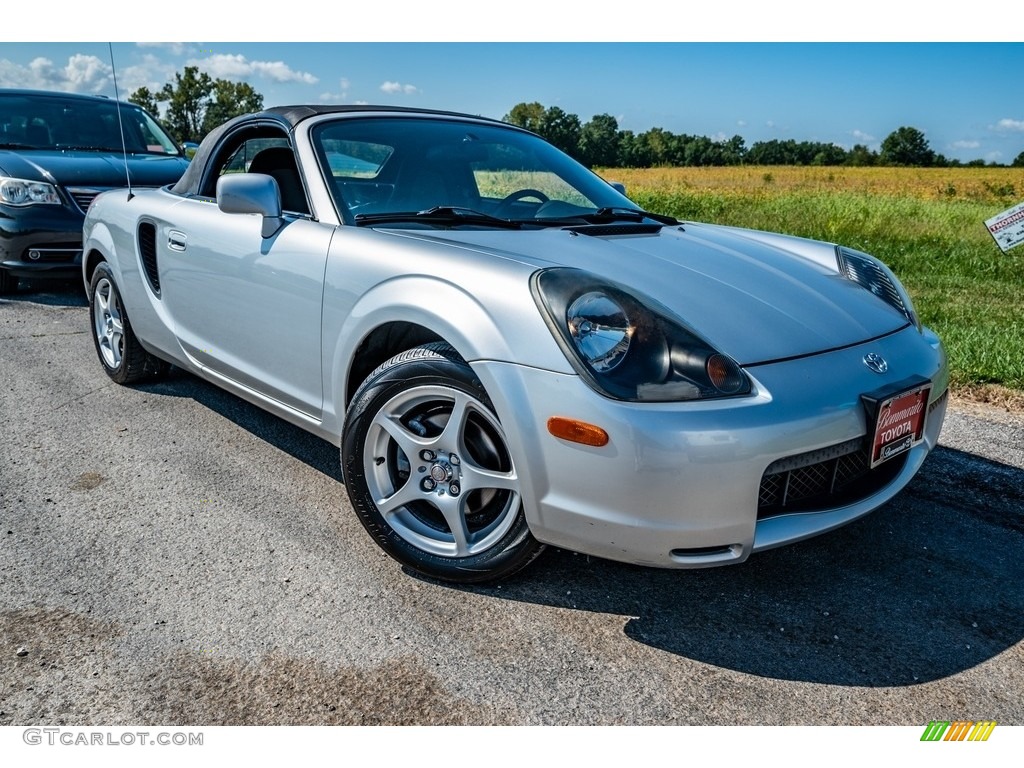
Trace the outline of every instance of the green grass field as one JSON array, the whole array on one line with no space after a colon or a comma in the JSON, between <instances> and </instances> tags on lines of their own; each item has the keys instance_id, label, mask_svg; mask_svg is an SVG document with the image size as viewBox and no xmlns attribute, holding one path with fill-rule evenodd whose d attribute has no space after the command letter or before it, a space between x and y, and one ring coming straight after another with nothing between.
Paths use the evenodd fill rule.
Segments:
<instances>
[{"instance_id":1,"label":"green grass field","mask_svg":"<svg viewBox=\"0 0 1024 768\"><path fill-rule=\"evenodd\" d=\"M986 230L984 220L1024 199L1024 169L833 169L724 168L698 169L605 170L602 176L626 183L629 197L644 208L686 219L776 231L844 244L872 254L886 262L905 284L924 323L941 335L950 356L953 383L960 391L991 383L1024 391L1024 245L1003 255Z\"/></svg>"}]
</instances>

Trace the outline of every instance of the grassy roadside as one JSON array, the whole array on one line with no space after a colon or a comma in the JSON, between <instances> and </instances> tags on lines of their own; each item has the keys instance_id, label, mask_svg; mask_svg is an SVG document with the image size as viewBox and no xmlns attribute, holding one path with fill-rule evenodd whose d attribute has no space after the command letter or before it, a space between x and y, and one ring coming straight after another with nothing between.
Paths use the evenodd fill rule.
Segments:
<instances>
[{"instance_id":1,"label":"grassy roadside","mask_svg":"<svg viewBox=\"0 0 1024 768\"><path fill-rule=\"evenodd\" d=\"M1002 255L984 227L984 220L1024 199L1024 169L954 169L702 168L694 169L605 170L602 176L626 183L630 198L645 208L687 219L776 231L845 244L878 256L894 270L907 287L924 323L934 329L945 342L950 358L953 384L960 395L1000 404L1024 406L1024 246Z\"/></svg>"}]
</instances>

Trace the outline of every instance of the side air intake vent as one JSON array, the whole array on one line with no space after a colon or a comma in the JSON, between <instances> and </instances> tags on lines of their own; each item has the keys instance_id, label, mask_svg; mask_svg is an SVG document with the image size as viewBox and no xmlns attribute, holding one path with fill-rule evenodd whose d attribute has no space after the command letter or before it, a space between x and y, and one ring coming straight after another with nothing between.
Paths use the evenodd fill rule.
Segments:
<instances>
[{"instance_id":1,"label":"side air intake vent","mask_svg":"<svg viewBox=\"0 0 1024 768\"><path fill-rule=\"evenodd\" d=\"M160 297L160 284L157 260L156 239L156 228L154 224L149 222L144 222L139 225L138 232L138 244L142 265L150 286L156 296Z\"/></svg>"}]
</instances>

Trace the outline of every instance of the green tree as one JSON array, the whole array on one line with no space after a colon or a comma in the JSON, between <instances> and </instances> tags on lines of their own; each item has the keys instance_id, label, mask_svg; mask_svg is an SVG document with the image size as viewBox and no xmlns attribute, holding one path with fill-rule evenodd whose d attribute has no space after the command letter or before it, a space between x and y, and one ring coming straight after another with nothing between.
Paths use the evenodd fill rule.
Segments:
<instances>
[{"instance_id":1,"label":"green tree","mask_svg":"<svg viewBox=\"0 0 1024 768\"><path fill-rule=\"evenodd\" d=\"M581 130L580 120L576 114L567 113L556 105L546 109L540 119L538 133L552 144L570 155L577 155Z\"/></svg>"},{"instance_id":2,"label":"green tree","mask_svg":"<svg viewBox=\"0 0 1024 768\"><path fill-rule=\"evenodd\" d=\"M222 79L216 79L213 84L213 90L205 111L202 124L202 130L205 135L221 124L234 117L244 114L260 111L263 107L263 96L255 91L250 84L243 82L235 82Z\"/></svg>"},{"instance_id":3,"label":"green tree","mask_svg":"<svg viewBox=\"0 0 1024 768\"><path fill-rule=\"evenodd\" d=\"M229 119L242 114L258 111L263 108L263 97L247 83L213 78L195 66L186 66L183 73L175 73L173 81L167 83L155 94L144 87L137 90L129 99L157 114L156 108L158 101L167 105L161 118L165 126L178 141L201 141L204 135Z\"/></svg>"},{"instance_id":4,"label":"green tree","mask_svg":"<svg viewBox=\"0 0 1024 768\"><path fill-rule=\"evenodd\" d=\"M878 161L878 157L877 153L869 149L866 145L860 144L856 144L849 152L846 160L846 164L852 166L872 166L876 165Z\"/></svg>"},{"instance_id":5,"label":"green tree","mask_svg":"<svg viewBox=\"0 0 1024 768\"><path fill-rule=\"evenodd\" d=\"M931 149L922 131L912 127L904 126L899 128L884 139L881 145L880 162L884 165L909 166L930 166L934 164L935 154Z\"/></svg>"},{"instance_id":6,"label":"green tree","mask_svg":"<svg viewBox=\"0 0 1024 768\"><path fill-rule=\"evenodd\" d=\"M175 73L173 82L166 83L157 95L158 100L168 103L164 120L168 128L179 141L200 141L203 134L203 120L208 102L213 90L213 79L195 66L186 66L183 74Z\"/></svg>"},{"instance_id":7,"label":"green tree","mask_svg":"<svg viewBox=\"0 0 1024 768\"><path fill-rule=\"evenodd\" d=\"M146 87L144 86L139 88L128 97L128 101L141 107L154 116L159 118L159 108L156 96Z\"/></svg>"},{"instance_id":8,"label":"green tree","mask_svg":"<svg viewBox=\"0 0 1024 768\"><path fill-rule=\"evenodd\" d=\"M668 166L673 164L676 138L672 133L659 127L650 129L639 136L649 156L646 166Z\"/></svg>"},{"instance_id":9,"label":"green tree","mask_svg":"<svg viewBox=\"0 0 1024 768\"><path fill-rule=\"evenodd\" d=\"M735 135L723 144L722 158L725 165L737 165L743 163L747 150L744 139L740 135Z\"/></svg>"},{"instance_id":10,"label":"green tree","mask_svg":"<svg viewBox=\"0 0 1024 768\"><path fill-rule=\"evenodd\" d=\"M545 108L538 102L532 102L530 103L520 103L515 105L503 119L506 122L519 126L536 133L540 133L545 113Z\"/></svg>"},{"instance_id":11,"label":"green tree","mask_svg":"<svg viewBox=\"0 0 1024 768\"><path fill-rule=\"evenodd\" d=\"M652 166L650 152L642 136L637 136L631 130L620 131L619 154L618 165L628 168L640 168Z\"/></svg>"},{"instance_id":12,"label":"green tree","mask_svg":"<svg viewBox=\"0 0 1024 768\"><path fill-rule=\"evenodd\" d=\"M595 116L581 128L579 147L579 155L581 162L591 167L597 166L610 167L617 165L619 157L619 143L620 139L617 120L613 116L605 114Z\"/></svg>"},{"instance_id":13,"label":"green tree","mask_svg":"<svg viewBox=\"0 0 1024 768\"><path fill-rule=\"evenodd\" d=\"M1017 156L1012 163L1012 167L1024 167L1024 151L1017 155Z\"/></svg>"}]
</instances>

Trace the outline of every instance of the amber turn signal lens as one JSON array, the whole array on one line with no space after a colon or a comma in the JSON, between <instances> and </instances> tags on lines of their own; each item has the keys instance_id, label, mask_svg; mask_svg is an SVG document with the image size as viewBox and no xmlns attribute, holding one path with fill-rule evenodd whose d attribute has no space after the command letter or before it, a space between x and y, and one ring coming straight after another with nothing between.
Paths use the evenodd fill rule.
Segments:
<instances>
[{"instance_id":1,"label":"amber turn signal lens","mask_svg":"<svg viewBox=\"0 0 1024 768\"><path fill-rule=\"evenodd\" d=\"M606 431L599 427L582 421L561 417L551 417L547 422L548 431L554 436L569 441L589 446L600 447L607 445L609 441L609 437Z\"/></svg>"},{"instance_id":2,"label":"amber turn signal lens","mask_svg":"<svg viewBox=\"0 0 1024 768\"><path fill-rule=\"evenodd\" d=\"M731 360L723 355L716 353L707 358L706 368L708 375L713 385L724 394L735 394L741 390L745 382L742 374L737 365Z\"/></svg>"}]
</instances>

